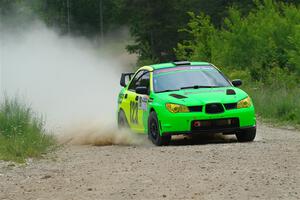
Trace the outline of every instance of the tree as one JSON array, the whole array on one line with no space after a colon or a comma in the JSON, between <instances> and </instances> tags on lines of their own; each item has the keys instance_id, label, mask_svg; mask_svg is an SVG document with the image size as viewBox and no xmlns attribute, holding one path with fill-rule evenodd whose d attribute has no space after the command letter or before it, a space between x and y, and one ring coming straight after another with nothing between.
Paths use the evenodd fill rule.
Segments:
<instances>
[{"instance_id":1,"label":"tree","mask_svg":"<svg viewBox=\"0 0 300 200\"><path fill-rule=\"evenodd\" d=\"M183 33L179 33L178 30L184 27L188 23L189 17L188 12L193 12L197 14L203 12L211 17L213 24L220 28L222 20L228 15L226 7L235 3L237 7L247 4L245 11L251 6L252 1L250 0L243 1L231 0L216 0L212 1L202 0L166 0L162 1L156 0L124 0L125 3L123 11L128 14L128 24L130 28L130 31L135 40L135 44L127 46L128 52L140 54L140 59L146 59L164 61L175 60L175 55L173 49L179 41L185 39L190 35Z\"/></svg>"}]
</instances>

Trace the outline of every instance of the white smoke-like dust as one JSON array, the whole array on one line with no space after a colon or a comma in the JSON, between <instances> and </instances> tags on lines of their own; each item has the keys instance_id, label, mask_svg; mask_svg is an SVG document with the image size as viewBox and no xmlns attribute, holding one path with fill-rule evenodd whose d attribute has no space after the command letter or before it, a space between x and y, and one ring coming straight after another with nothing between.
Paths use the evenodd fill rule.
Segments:
<instances>
[{"instance_id":1,"label":"white smoke-like dust","mask_svg":"<svg viewBox=\"0 0 300 200\"><path fill-rule=\"evenodd\" d=\"M4 91L9 96L17 96L31 105L34 110L40 113L44 116L48 129L56 135L62 143L105 145L116 144L135 144L141 142L136 136L127 131L119 131L116 127L116 117L117 95L120 88L119 83L120 73L129 69L129 66L135 62L135 56L129 56L125 51L124 46L115 45L129 38L125 29L106 38L106 43L99 47L89 40L82 38L67 36L62 36L55 31L48 28L41 22L37 20L28 24L25 29L6 29L5 25L0 26L0 78L1 96L2 100ZM109 44L114 41L113 45Z\"/></svg>"}]
</instances>

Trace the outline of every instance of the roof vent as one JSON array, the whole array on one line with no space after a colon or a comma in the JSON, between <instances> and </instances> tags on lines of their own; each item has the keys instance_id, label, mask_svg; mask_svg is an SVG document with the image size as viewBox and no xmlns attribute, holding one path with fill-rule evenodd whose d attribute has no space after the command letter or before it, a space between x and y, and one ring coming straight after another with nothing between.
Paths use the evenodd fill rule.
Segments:
<instances>
[{"instance_id":1,"label":"roof vent","mask_svg":"<svg viewBox=\"0 0 300 200\"><path fill-rule=\"evenodd\" d=\"M176 61L172 63L176 65L177 66L184 65L188 65L192 64L188 61Z\"/></svg>"}]
</instances>

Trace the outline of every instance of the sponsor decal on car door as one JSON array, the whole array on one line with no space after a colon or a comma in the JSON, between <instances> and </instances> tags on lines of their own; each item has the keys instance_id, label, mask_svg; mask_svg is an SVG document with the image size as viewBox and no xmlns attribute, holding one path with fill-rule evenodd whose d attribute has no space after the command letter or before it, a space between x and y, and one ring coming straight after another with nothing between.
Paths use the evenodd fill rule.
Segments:
<instances>
[{"instance_id":1,"label":"sponsor decal on car door","mask_svg":"<svg viewBox=\"0 0 300 200\"><path fill-rule=\"evenodd\" d=\"M148 116L146 115L148 108L148 97L149 99L148 95L139 95L138 108L138 126L139 130L145 131L144 130L145 126L147 126L147 124L144 124L148 121L146 120L145 122L145 116Z\"/></svg>"}]
</instances>

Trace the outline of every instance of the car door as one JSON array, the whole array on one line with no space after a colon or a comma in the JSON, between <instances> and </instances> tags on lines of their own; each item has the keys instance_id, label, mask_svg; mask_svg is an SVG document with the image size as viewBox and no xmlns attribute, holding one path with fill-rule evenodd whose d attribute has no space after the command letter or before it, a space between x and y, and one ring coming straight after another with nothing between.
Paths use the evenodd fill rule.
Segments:
<instances>
[{"instance_id":1,"label":"car door","mask_svg":"<svg viewBox=\"0 0 300 200\"><path fill-rule=\"evenodd\" d=\"M138 110L139 102L139 97L136 93L135 90L137 82L146 71L144 70L140 70L142 71L137 72L130 83L124 96L124 100L123 101L125 114L128 122L131 129L135 131L139 131L139 114Z\"/></svg>"}]
</instances>

